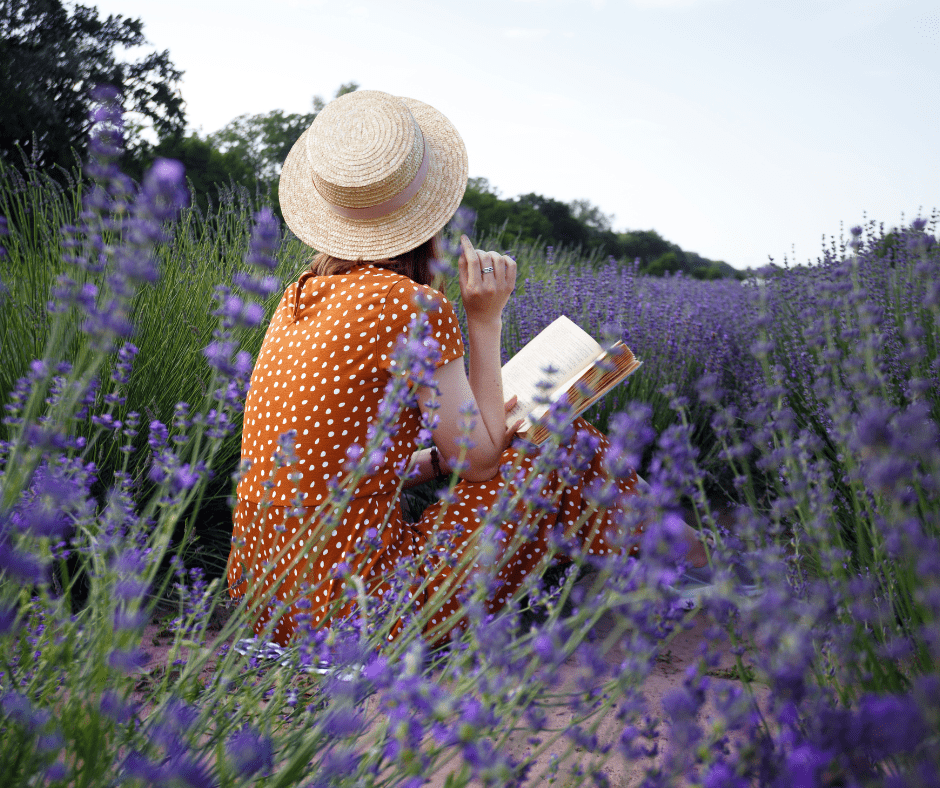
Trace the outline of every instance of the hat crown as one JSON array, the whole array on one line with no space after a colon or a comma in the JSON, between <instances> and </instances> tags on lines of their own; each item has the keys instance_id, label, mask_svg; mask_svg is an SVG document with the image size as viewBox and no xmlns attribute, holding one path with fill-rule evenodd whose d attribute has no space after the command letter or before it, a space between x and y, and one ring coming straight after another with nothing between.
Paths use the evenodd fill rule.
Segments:
<instances>
[{"instance_id":1,"label":"hat crown","mask_svg":"<svg viewBox=\"0 0 940 788\"><path fill-rule=\"evenodd\" d=\"M393 198L409 186L415 178L426 154L424 137L412 113L401 99L380 91L357 91L340 97L329 104L318 114L306 138L306 152L315 188L329 203L346 208L359 209L378 205Z\"/></svg>"}]
</instances>

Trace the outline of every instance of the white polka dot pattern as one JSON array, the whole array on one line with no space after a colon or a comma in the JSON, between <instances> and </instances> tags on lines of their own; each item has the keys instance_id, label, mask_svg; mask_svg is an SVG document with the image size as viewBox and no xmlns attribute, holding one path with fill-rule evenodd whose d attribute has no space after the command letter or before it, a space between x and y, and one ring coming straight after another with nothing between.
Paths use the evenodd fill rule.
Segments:
<instances>
[{"instance_id":1,"label":"white polka dot pattern","mask_svg":"<svg viewBox=\"0 0 940 788\"><path fill-rule=\"evenodd\" d=\"M438 525L442 504L433 505L415 526L404 523L395 493L399 479L394 466L415 451L420 415L416 408L404 411L382 468L361 482L336 528L309 541L316 525L304 522L294 505L314 508L327 498L331 484L342 476L348 446L365 445L368 426L377 411L392 368L391 351L418 311L413 300L419 291L438 296L439 308L429 313L433 334L441 346L441 363L462 357L463 345L453 307L443 296L396 273L367 264L337 276L317 277L307 274L288 288L271 321L253 373L244 416L242 459L252 464L239 483L227 577L233 598L273 590L276 599L288 605L277 616L272 635L279 644L286 644L295 630L298 598L306 597L305 612L315 625L323 621L331 604L340 602L340 614L351 612L351 603L343 604L346 581L334 571L339 563L350 563L372 595L384 594L387 577L405 557L419 555L433 529L461 528L452 557L414 603L418 606L454 577L453 566L481 526L481 511L493 508L498 498L511 492L512 481L498 476L488 482L457 484L455 498ZM556 472L541 480L541 494L553 503L538 513L536 533L500 573L501 589L489 605L495 610L503 605L531 571L544 562L550 531L558 524L570 531L589 508L581 491L604 474L603 461L607 440L582 419L577 426L592 432L601 446L576 484L564 484ZM574 536L588 552L602 555L609 550L605 537L622 511L618 506L592 512ZM458 597L471 564L453 586L431 624L459 622ZM275 467L272 457L282 434L296 430L293 452L297 461L290 467ZM371 528L379 532L380 546L363 559L357 550ZM522 520L521 511L500 529L507 540ZM620 483L622 497L634 494L636 477ZM262 633L272 612L260 614L255 631ZM513 463L517 451L508 448L502 462ZM522 458L522 467L531 468L531 459ZM251 580L266 573L262 585Z\"/></svg>"},{"instance_id":2,"label":"white polka dot pattern","mask_svg":"<svg viewBox=\"0 0 940 788\"><path fill-rule=\"evenodd\" d=\"M437 295L441 307L428 315L444 362L463 356L463 345L454 308L442 295L403 276L375 266L364 265L342 275L322 277L306 276L288 288L272 319L254 368L244 414L241 458L252 464L238 486L238 499L260 502L265 498L264 481L273 480L270 502L287 507L296 494L295 485L288 477L293 471L302 475L298 487L306 505L317 505L327 497L329 481L341 477L349 445L366 446L368 426L377 410L391 373L391 357L396 342L419 312L415 304L415 294ZM363 481L354 493L357 497L396 490L399 479L393 467L413 451L420 413L416 409L409 411L381 470ZM281 435L295 429L296 466L275 470L272 458Z\"/></svg>"}]
</instances>

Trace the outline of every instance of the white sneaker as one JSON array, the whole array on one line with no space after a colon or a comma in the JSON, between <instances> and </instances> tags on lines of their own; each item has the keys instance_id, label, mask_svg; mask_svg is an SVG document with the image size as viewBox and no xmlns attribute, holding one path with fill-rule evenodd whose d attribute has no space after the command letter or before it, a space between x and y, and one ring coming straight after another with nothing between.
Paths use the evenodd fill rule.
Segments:
<instances>
[{"instance_id":1,"label":"white sneaker","mask_svg":"<svg viewBox=\"0 0 940 788\"><path fill-rule=\"evenodd\" d=\"M236 641L232 648L243 656L251 656L263 660L276 662L282 667L288 667L295 663L296 649L283 647L271 641L261 641L256 637ZM304 672L322 675L332 675L343 681L349 681L362 672L363 667L359 665L353 665L342 668L334 666L327 662L321 660L316 663L301 667Z\"/></svg>"}]
</instances>

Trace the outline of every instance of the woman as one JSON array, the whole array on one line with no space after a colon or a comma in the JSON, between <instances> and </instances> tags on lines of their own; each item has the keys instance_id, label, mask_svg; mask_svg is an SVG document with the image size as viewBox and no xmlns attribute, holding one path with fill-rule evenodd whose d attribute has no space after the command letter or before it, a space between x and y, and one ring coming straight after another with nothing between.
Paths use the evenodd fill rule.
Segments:
<instances>
[{"instance_id":1,"label":"woman","mask_svg":"<svg viewBox=\"0 0 940 788\"><path fill-rule=\"evenodd\" d=\"M469 370L465 370L463 340L451 302L429 286L437 236L458 208L467 184L467 155L459 134L441 113L421 102L374 91L356 91L332 101L294 145L280 174L280 200L286 222L300 239L319 251L308 271L288 287L272 319L254 369L244 415L242 458L251 465L239 483L228 575L231 596L260 600L256 630L285 645L302 620L318 625L328 616L350 612L349 587L376 598L385 592L396 569L415 560L413 607L434 604L426 631L439 640L460 620L460 597L474 568L481 509L492 509L515 483L499 469L509 463L528 470L533 462L510 446L516 426L507 429L500 370L501 315L516 282L516 263L509 256L476 250L465 235L459 260L460 289L468 326ZM505 604L529 572L544 568L551 530L560 525L587 551L602 555L612 548L604 535L616 531L621 501L636 492L636 475L620 481L617 505L593 512L581 494L594 480L606 478L602 462L607 440L582 420L592 450L578 473L564 480L554 471L539 481L547 503L520 549L501 568L489 606L494 610ZM354 446L364 447L381 410L386 385L395 371L394 350L414 320L426 321L439 353L432 379L418 389L418 406L401 411L390 447L358 481L346 508L326 525L316 512L347 473ZM433 505L416 524L405 524L398 498L404 466L413 459L409 482L447 474L467 444L452 502ZM460 529L446 557L427 563L428 540L452 526ZM416 450L422 415L432 427L433 447ZM692 564L706 563L701 545L688 528ZM507 517L500 536L509 542L521 519ZM468 443L461 438L468 412L473 414ZM425 318L417 303L434 303Z\"/></svg>"}]
</instances>

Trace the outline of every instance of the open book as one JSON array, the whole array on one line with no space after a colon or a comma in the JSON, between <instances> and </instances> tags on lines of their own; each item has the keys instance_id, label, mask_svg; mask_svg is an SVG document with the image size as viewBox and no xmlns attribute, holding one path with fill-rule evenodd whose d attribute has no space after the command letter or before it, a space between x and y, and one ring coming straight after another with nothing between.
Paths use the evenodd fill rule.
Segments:
<instances>
[{"instance_id":1,"label":"open book","mask_svg":"<svg viewBox=\"0 0 940 788\"><path fill-rule=\"evenodd\" d=\"M526 417L520 431L525 439L538 445L548 439L548 430L538 422L549 406L538 402L546 398L546 391L539 384L550 383L547 395L551 403L565 397L577 416L638 368L641 364L621 341L606 350L586 332L565 316L561 316L539 333L502 367L502 380L505 398L518 397L518 403L507 416L507 428L520 418ZM553 371L550 375L545 372L550 365Z\"/></svg>"}]
</instances>

